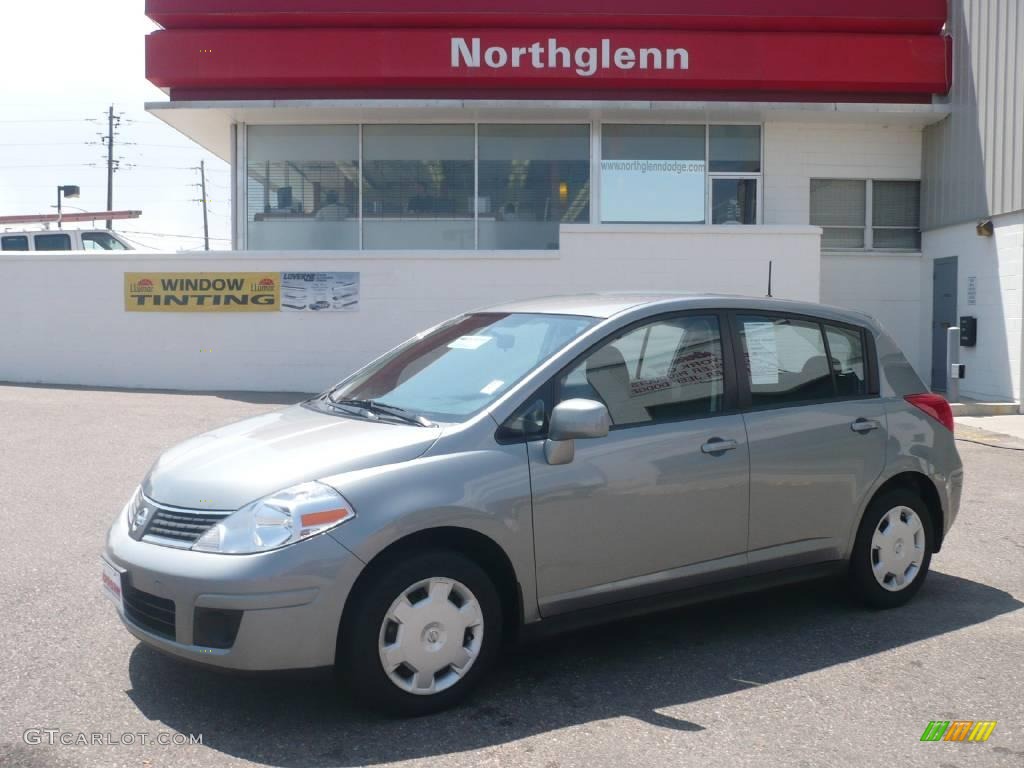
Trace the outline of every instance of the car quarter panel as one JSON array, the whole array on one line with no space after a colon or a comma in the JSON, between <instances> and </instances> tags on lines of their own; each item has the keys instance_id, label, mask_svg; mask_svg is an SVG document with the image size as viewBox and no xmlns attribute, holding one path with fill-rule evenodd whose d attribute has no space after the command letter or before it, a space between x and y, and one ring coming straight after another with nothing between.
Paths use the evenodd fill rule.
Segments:
<instances>
[{"instance_id":1,"label":"car quarter panel","mask_svg":"<svg viewBox=\"0 0 1024 768\"><path fill-rule=\"evenodd\" d=\"M958 515L964 479L963 465L956 448L953 435L942 425L902 399L896 398L886 401L887 418L890 425L886 459L886 470L883 482L901 473L910 472L921 474L935 486L942 509L942 536L947 533Z\"/></svg>"},{"instance_id":2,"label":"car quarter panel","mask_svg":"<svg viewBox=\"0 0 1024 768\"><path fill-rule=\"evenodd\" d=\"M532 512L529 472L525 445L498 445L492 437L497 426L492 420L483 440L476 440L464 433L444 437L427 455L409 462L323 478L323 482L335 488L349 500L356 512L355 518L329 533L367 564L389 546L412 534L431 529L451 527L471 530L490 538L506 553L512 565L523 596L524 619L528 622L538 619L534 567Z\"/></svg>"}]
</instances>

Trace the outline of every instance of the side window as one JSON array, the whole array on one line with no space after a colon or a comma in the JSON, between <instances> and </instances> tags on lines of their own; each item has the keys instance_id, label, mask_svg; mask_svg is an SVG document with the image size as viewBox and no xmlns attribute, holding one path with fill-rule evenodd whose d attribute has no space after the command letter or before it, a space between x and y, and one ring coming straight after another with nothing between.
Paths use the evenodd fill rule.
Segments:
<instances>
[{"instance_id":1,"label":"side window","mask_svg":"<svg viewBox=\"0 0 1024 768\"><path fill-rule=\"evenodd\" d=\"M7 251L29 251L28 237L21 235L19 236L5 236L0 239L0 250Z\"/></svg>"},{"instance_id":2,"label":"side window","mask_svg":"<svg viewBox=\"0 0 1024 768\"><path fill-rule=\"evenodd\" d=\"M821 327L817 324L793 319L766 316L740 315L739 322L743 353L754 407L772 406L832 398L835 394L832 371L828 363Z\"/></svg>"},{"instance_id":3,"label":"side window","mask_svg":"<svg viewBox=\"0 0 1024 768\"><path fill-rule=\"evenodd\" d=\"M40 235L35 235L35 250L40 251L71 251L71 243L70 236L66 234L42 234Z\"/></svg>"},{"instance_id":4,"label":"side window","mask_svg":"<svg viewBox=\"0 0 1024 768\"><path fill-rule=\"evenodd\" d=\"M723 356L719 324L716 316L686 316L659 321L628 331L602 346L561 377L560 384L560 400L582 397L603 402L608 408L613 425L623 426L713 415L723 409L724 381Z\"/></svg>"},{"instance_id":5,"label":"side window","mask_svg":"<svg viewBox=\"0 0 1024 768\"><path fill-rule=\"evenodd\" d=\"M82 234L83 250L126 250L124 244L108 233L104 232L88 232Z\"/></svg>"},{"instance_id":6,"label":"side window","mask_svg":"<svg viewBox=\"0 0 1024 768\"><path fill-rule=\"evenodd\" d=\"M826 324L826 335L836 381L837 393L839 397L852 397L868 395L868 387L862 334L858 331Z\"/></svg>"}]
</instances>

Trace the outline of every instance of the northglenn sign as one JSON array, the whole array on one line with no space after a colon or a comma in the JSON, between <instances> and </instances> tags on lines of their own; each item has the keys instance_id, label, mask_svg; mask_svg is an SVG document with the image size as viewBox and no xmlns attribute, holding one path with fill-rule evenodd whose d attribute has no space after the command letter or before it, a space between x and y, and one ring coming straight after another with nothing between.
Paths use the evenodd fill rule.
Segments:
<instances>
[{"instance_id":1,"label":"northglenn sign","mask_svg":"<svg viewBox=\"0 0 1024 768\"><path fill-rule=\"evenodd\" d=\"M614 47L610 38L602 38L599 46L568 48L560 45L557 38L549 38L546 43L534 42L528 46L492 46L482 49L481 39L477 36L468 41L460 37L453 37L451 43L451 64L453 68L480 69L482 65L493 69L530 67L535 70L548 69L572 70L581 77L591 77L599 71L614 68L621 70L639 69L644 70L685 70L689 68L689 54L685 48L648 48Z\"/></svg>"}]
</instances>

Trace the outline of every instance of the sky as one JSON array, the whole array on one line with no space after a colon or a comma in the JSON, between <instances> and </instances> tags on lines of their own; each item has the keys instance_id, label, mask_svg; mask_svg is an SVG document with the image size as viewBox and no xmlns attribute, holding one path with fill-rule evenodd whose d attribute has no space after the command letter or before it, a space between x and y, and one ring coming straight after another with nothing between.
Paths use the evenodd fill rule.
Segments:
<instances>
[{"instance_id":1,"label":"sky","mask_svg":"<svg viewBox=\"0 0 1024 768\"><path fill-rule=\"evenodd\" d=\"M144 16L144 0L105 0L101 3L84 3L79 0L36 0L27 3L1 2L0 15L4 31L0 59L0 215L54 213L58 185L80 185L81 199L66 201L66 209L106 210L106 151L99 134L106 131L106 113L111 104L122 117L115 156L122 161L114 180L114 209L143 210L142 218L114 223L114 228L140 246L170 251L203 248L198 165L206 160L212 250L230 248L230 166L145 111L145 102L167 101L167 96L145 79L144 38L156 26Z\"/></svg>"}]
</instances>

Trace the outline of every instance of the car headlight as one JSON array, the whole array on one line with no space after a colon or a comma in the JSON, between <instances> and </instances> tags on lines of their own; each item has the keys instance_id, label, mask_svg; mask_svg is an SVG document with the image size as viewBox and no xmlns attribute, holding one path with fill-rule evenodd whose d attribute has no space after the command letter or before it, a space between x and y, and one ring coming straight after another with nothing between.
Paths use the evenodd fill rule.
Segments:
<instances>
[{"instance_id":1,"label":"car headlight","mask_svg":"<svg viewBox=\"0 0 1024 768\"><path fill-rule=\"evenodd\" d=\"M147 503L140 486L137 488L125 507L125 513L131 534L137 536L140 531L144 529L152 513L152 508Z\"/></svg>"},{"instance_id":2,"label":"car headlight","mask_svg":"<svg viewBox=\"0 0 1024 768\"><path fill-rule=\"evenodd\" d=\"M209 529L201 536L192 548L197 551L236 554L248 554L278 549L324 532L341 524L355 516L354 510L344 497L332 488L319 482L308 482L278 492L243 507Z\"/></svg>"}]
</instances>

